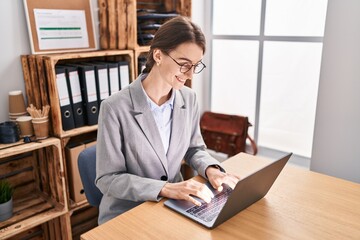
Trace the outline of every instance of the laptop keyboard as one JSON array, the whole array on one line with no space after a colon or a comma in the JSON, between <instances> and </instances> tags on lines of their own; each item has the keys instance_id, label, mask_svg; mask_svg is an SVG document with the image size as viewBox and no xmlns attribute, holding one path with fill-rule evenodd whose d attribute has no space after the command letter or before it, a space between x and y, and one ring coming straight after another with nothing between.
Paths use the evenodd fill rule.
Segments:
<instances>
[{"instance_id":1,"label":"laptop keyboard","mask_svg":"<svg viewBox=\"0 0 360 240\"><path fill-rule=\"evenodd\" d=\"M232 190L230 187L224 187L225 189L214 196L210 203L204 203L200 206L195 206L190 208L186 210L186 212L196 217L201 219L206 222L211 222L214 218L218 216L218 215L225 203Z\"/></svg>"}]
</instances>

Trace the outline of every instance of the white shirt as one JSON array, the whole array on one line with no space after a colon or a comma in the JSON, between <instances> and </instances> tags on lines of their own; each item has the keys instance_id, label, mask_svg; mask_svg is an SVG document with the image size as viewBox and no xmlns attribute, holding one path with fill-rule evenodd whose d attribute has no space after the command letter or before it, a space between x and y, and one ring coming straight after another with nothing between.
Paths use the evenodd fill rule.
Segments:
<instances>
[{"instance_id":1,"label":"white shirt","mask_svg":"<svg viewBox=\"0 0 360 240\"><path fill-rule=\"evenodd\" d=\"M151 110L159 131L164 148L165 152L166 153L167 153L169 146L171 133L172 121L172 117L173 107L175 96L175 92L176 91L172 90L172 94L169 100L168 100L160 106L159 106L154 102L151 100L147 94L144 89L143 89L146 96Z\"/></svg>"}]
</instances>

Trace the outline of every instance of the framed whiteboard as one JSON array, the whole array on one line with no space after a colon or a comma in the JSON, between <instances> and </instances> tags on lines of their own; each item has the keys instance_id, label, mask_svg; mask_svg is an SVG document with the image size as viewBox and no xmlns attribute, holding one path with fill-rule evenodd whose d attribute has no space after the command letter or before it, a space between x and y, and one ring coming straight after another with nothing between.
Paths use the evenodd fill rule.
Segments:
<instances>
[{"instance_id":1,"label":"framed whiteboard","mask_svg":"<svg viewBox=\"0 0 360 240\"><path fill-rule=\"evenodd\" d=\"M39 54L63 52L88 51L97 49L97 42L96 40L92 14L92 8L90 0L50 0L46 1L40 0L24 0L24 4L31 46L32 54Z\"/></svg>"}]
</instances>

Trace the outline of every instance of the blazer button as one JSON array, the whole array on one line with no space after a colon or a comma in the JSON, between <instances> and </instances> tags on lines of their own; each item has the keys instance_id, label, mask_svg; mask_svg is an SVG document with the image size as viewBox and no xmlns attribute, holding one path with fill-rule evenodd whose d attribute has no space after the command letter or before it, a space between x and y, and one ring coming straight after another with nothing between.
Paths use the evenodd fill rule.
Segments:
<instances>
[{"instance_id":1,"label":"blazer button","mask_svg":"<svg viewBox=\"0 0 360 240\"><path fill-rule=\"evenodd\" d=\"M161 178L159 178L163 181L167 181L168 180L167 176L161 176Z\"/></svg>"}]
</instances>

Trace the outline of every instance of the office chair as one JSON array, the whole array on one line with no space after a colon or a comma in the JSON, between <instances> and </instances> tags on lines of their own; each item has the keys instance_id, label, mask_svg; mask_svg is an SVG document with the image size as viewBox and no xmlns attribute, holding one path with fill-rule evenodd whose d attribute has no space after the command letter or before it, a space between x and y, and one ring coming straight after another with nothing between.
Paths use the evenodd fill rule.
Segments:
<instances>
[{"instance_id":1,"label":"office chair","mask_svg":"<svg viewBox=\"0 0 360 240\"><path fill-rule=\"evenodd\" d=\"M90 147L85 149L79 154L78 161L78 167L81 179L84 189L85 195L90 205L98 208L103 194L101 192L97 187L95 184L96 172L96 145Z\"/></svg>"}]
</instances>

